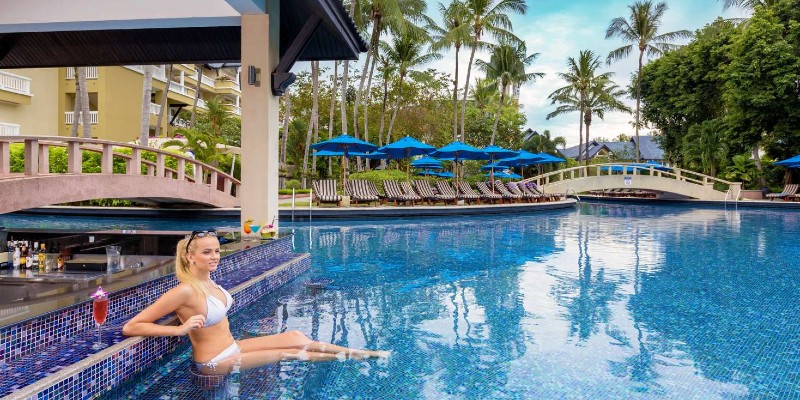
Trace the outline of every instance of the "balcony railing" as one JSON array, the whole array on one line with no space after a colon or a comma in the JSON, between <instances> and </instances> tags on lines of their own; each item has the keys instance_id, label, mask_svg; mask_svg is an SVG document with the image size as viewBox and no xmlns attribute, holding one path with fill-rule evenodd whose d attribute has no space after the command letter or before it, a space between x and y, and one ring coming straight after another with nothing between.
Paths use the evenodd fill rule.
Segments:
<instances>
[{"instance_id":1,"label":"balcony railing","mask_svg":"<svg viewBox=\"0 0 800 400\"><path fill-rule=\"evenodd\" d=\"M229 105L231 112L237 115L241 116L241 107L240 107L233 105Z\"/></svg>"},{"instance_id":2,"label":"balcony railing","mask_svg":"<svg viewBox=\"0 0 800 400\"><path fill-rule=\"evenodd\" d=\"M191 88L181 85L180 84L173 81L174 82L171 82L169 90L176 93L191 97L194 97L195 90Z\"/></svg>"},{"instance_id":3,"label":"balcony railing","mask_svg":"<svg viewBox=\"0 0 800 400\"><path fill-rule=\"evenodd\" d=\"M3 90L16 93L30 96L31 94L30 83L31 85L31 79L26 77L21 76L2 71L0 71L0 90Z\"/></svg>"},{"instance_id":4,"label":"balcony railing","mask_svg":"<svg viewBox=\"0 0 800 400\"><path fill-rule=\"evenodd\" d=\"M90 111L89 120L90 120L90 124L94 125L98 123L99 118L98 117L98 111ZM69 112L65 112L65 124L73 124L74 118L74 112L70 111ZM82 120L79 120L78 123L82 125Z\"/></svg>"},{"instance_id":5,"label":"balcony railing","mask_svg":"<svg viewBox=\"0 0 800 400\"><path fill-rule=\"evenodd\" d=\"M159 114L161 110L161 106L160 104L150 103L150 113L154 115L158 115Z\"/></svg>"},{"instance_id":6,"label":"balcony railing","mask_svg":"<svg viewBox=\"0 0 800 400\"><path fill-rule=\"evenodd\" d=\"M20 125L7 123L0 123L0 136L19 136L20 130Z\"/></svg>"},{"instance_id":7,"label":"balcony railing","mask_svg":"<svg viewBox=\"0 0 800 400\"><path fill-rule=\"evenodd\" d=\"M205 109L209 108L207 106L207 105L206 101L202 99L198 99L198 107Z\"/></svg>"},{"instance_id":8,"label":"balcony railing","mask_svg":"<svg viewBox=\"0 0 800 400\"><path fill-rule=\"evenodd\" d=\"M98 79L99 75L98 67L86 67L86 79ZM75 79L75 67L66 67L66 79Z\"/></svg>"},{"instance_id":9,"label":"balcony railing","mask_svg":"<svg viewBox=\"0 0 800 400\"><path fill-rule=\"evenodd\" d=\"M152 72L153 70L153 78L162 82L166 82L166 74L164 66L154 66ZM126 65L125 68L135 71L141 74L144 74L144 70L143 66L139 65Z\"/></svg>"}]
</instances>

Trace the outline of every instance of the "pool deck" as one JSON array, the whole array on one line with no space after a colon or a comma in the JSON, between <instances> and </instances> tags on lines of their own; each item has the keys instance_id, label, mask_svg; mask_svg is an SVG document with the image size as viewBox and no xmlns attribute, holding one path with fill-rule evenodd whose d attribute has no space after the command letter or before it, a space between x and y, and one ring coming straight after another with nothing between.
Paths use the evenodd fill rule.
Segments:
<instances>
[{"instance_id":1,"label":"pool deck","mask_svg":"<svg viewBox=\"0 0 800 400\"><path fill-rule=\"evenodd\" d=\"M398 206L384 205L372 206L362 205L346 207L327 206L317 207L284 207L279 210L280 219L284 221L316 219L325 220L398 218L511 214L571 208L579 202L592 202L661 205L688 204L722 208L739 207L745 208L788 209L800 210L800 202L759 200L719 201L631 198L618 198L581 195L579 200L572 197L560 201L540 203L489 204L477 205L440 205ZM134 207L82 207L48 206L19 211L18 214L50 215L57 216L114 216L180 218L239 218L240 212L239 208L201 209L177 209Z\"/></svg>"}]
</instances>

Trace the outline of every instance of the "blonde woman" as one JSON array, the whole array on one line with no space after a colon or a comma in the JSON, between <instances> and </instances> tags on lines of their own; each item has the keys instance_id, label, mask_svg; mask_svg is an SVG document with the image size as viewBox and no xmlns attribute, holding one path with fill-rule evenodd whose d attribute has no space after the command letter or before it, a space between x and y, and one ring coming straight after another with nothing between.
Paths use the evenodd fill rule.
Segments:
<instances>
[{"instance_id":1,"label":"blonde woman","mask_svg":"<svg viewBox=\"0 0 800 400\"><path fill-rule=\"evenodd\" d=\"M177 336L188 335L192 345L193 357L198 369L206 373L227 373L236 362L244 369L253 368L287 359L314 361L344 360L348 358L359 359L388 356L388 352L353 349L311 340L298 330L235 341L230 330L227 313L234 301L229 293L211 280L210 274L217 269L220 258L220 246L215 230L195 231L187 238L180 241L177 246L175 267L179 285L170 290L124 325L123 334L127 336ZM159 325L154 322L173 312L177 314L182 325Z\"/></svg>"}]
</instances>

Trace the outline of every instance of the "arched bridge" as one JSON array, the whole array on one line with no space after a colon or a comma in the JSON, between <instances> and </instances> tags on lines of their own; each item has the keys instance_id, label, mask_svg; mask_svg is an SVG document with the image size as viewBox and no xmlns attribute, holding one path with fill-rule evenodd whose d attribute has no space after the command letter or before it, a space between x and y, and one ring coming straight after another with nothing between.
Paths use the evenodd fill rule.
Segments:
<instances>
[{"instance_id":1,"label":"arched bridge","mask_svg":"<svg viewBox=\"0 0 800 400\"><path fill-rule=\"evenodd\" d=\"M239 181L213 167L183 155L159 149L123 143L92 139L65 137L41 137L9 136L0 138L0 191L3 195L0 204L0 214L41 206L105 198L126 199L147 204L173 205L177 203L185 203L213 207L239 207ZM99 171L90 171L84 167L83 160L89 157L98 157L100 166ZM66 155L66 170L57 171L49 159ZM62 148L66 151L51 152L54 148Z\"/></svg>"},{"instance_id":2,"label":"arched bridge","mask_svg":"<svg viewBox=\"0 0 800 400\"><path fill-rule=\"evenodd\" d=\"M608 163L568 168L544 174L523 180L523 182L534 182L538 185L547 193L581 193L599 190L618 189L649 190L659 192L661 197L685 197L703 200L734 200L739 198L741 190L741 183L727 181L692 171L678 168L670 168L666 170L660 170L655 167L644 164L624 163Z\"/></svg>"}]
</instances>

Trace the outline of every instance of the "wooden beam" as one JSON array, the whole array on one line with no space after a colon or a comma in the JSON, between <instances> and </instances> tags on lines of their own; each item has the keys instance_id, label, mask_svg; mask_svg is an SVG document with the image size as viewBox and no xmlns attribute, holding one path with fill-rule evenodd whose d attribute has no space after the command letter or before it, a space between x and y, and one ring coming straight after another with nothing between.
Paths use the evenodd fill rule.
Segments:
<instances>
[{"instance_id":1,"label":"wooden beam","mask_svg":"<svg viewBox=\"0 0 800 400\"><path fill-rule=\"evenodd\" d=\"M311 37L321 23L321 18L315 14L311 14L280 60L271 77L272 89L273 96L281 96L289 85L294 82L296 78L294 74L289 71L300 56L307 45Z\"/></svg>"}]
</instances>

